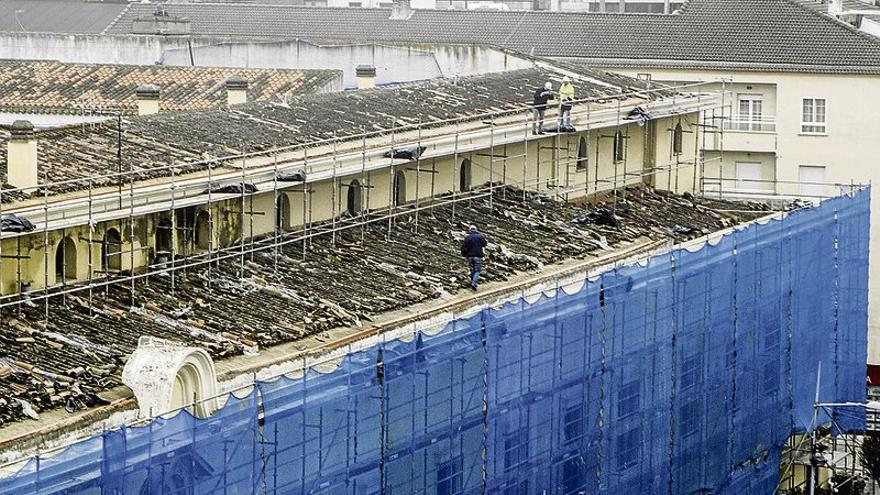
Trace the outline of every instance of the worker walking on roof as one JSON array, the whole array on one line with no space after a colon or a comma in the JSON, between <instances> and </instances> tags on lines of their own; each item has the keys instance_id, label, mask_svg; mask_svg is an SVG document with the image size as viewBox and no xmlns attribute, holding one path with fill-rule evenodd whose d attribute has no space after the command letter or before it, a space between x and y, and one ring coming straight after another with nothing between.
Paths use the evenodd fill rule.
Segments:
<instances>
[{"instance_id":1,"label":"worker walking on roof","mask_svg":"<svg viewBox=\"0 0 880 495\"><path fill-rule=\"evenodd\" d=\"M548 81L544 85L544 86L535 90L533 102L533 120L532 135L543 134L543 124L548 101L553 98L552 87L552 83Z\"/></svg>"},{"instance_id":2,"label":"worker walking on roof","mask_svg":"<svg viewBox=\"0 0 880 495\"><path fill-rule=\"evenodd\" d=\"M472 225L469 228L469 232L463 241L461 247L461 255L466 258L470 272L471 284L472 290L476 291L482 266L483 256L483 248L487 246L487 240L483 235L478 232L476 226Z\"/></svg>"},{"instance_id":3,"label":"worker walking on roof","mask_svg":"<svg viewBox=\"0 0 880 495\"><path fill-rule=\"evenodd\" d=\"M560 100L560 107L558 127L560 131L567 131L572 129L571 120L571 111L573 102L575 98L575 90L569 77L565 76L562 81L562 84L559 90Z\"/></svg>"}]
</instances>

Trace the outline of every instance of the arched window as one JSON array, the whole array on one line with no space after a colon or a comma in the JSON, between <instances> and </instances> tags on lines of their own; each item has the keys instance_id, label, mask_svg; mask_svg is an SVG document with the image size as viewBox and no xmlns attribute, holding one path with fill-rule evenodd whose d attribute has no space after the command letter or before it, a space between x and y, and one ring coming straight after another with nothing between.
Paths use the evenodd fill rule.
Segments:
<instances>
[{"instance_id":1,"label":"arched window","mask_svg":"<svg viewBox=\"0 0 880 495\"><path fill-rule=\"evenodd\" d=\"M170 217L165 216L159 219L156 228L156 232L155 236L156 240L156 256L170 256L172 250L173 228L172 222Z\"/></svg>"},{"instance_id":2,"label":"arched window","mask_svg":"<svg viewBox=\"0 0 880 495\"><path fill-rule=\"evenodd\" d=\"M211 236L210 213L207 211L200 211L196 218L195 231L195 244L197 249L207 250L211 248Z\"/></svg>"},{"instance_id":3,"label":"arched window","mask_svg":"<svg viewBox=\"0 0 880 495\"><path fill-rule=\"evenodd\" d=\"M349 183L347 193L347 201L346 210L350 216L356 216L360 214L362 209L362 187L359 181L355 179Z\"/></svg>"},{"instance_id":4,"label":"arched window","mask_svg":"<svg viewBox=\"0 0 880 495\"><path fill-rule=\"evenodd\" d=\"M677 155L683 153L683 129L680 122L676 124L676 125L673 131L673 153Z\"/></svg>"},{"instance_id":5,"label":"arched window","mask_svg":"<svg viewBox=\"0 0 880 495\"><path fill-rule=\"evenodd\" d=\"M461 163L460 169L459 186L459 190L463 192L469 191L472 186L472 163L470 159L464 159Z\"/></svg>"},{"instance_id":6,"label":"arched window","mask_svg":"<svg viewBox=\"0 0 880 495\"><path fill-rule=\"evenodd\" d=\"M625 159L624 142L625 138L623 134L620 130L617 130L614 136L613 153L615 162L620 162Z\"/></svg>"},{"instance_id":7,"label":"arched window","mask_svg":"<svg viewBox=\"0 0 880 495\"><path fill-rule=\"evenodd\" d=\"M121 270L122 266L122 243L120 234L116 228L111 228L106 231L103 239L101 256L102 264L102 270L105 272L117 272Z\"/></svg>"},{"instance_id":8,"label":"arched window","mask_svg":"<svg viewBox=\"0 0 880 495\"><path fill-rule=\"evenodd\" d=\"M77 259L76 244L72 237L66 236L59 244L56 250L55 263L56 283L61 283L67 280L71 280L76 278L77 270Z\"/></svg>"},{"instance_id":9,"label":"arched window","mask_svg":"<svg viewBox=\"0 0 880 495\"><path fill-rule=\"evenodd\" d=\"M277 232L283 232L290 229L291 226L290 221L290 201L286 193L280 193L276 199L275 212L275 227Z\"/></svg>"},{"instance_id":10,"label":"arched window","mask_svg":"<svg viewBox=\"0 0 880 495\"><path fill-rule=\"evenodd\" d=\"M581 137L579 140L577 155L576 169L580 171L586 169L588 165L588 148L587 141L585 137Z\"/></svg>"},{"instance_id":11,"label":"arched window","mask_svg":"<svg viewBox=\"0 0 880 495\"><path fill-rule=\"evenodd\" d=\"M404 171L400 170L395 173L393 183L393 205L398 206L406 203L407 196L406 191L406 180Z\"/></svg>"}]
</instances>

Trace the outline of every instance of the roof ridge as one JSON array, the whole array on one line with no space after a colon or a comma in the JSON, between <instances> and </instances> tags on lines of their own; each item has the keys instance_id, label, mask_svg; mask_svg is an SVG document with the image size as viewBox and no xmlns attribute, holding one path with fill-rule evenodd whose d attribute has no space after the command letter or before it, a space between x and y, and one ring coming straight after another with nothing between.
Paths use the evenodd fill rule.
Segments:
<instances>
[{"instance_id":1,"label":"roof ridge","mask_svg":"<svg viewBox=\"0 0 880 495\"><path fill-rule=\"evenodd\" d=\"M104 27L100 33L102 35L108 34L108 30L115 26L115 25L132 7L133 3L128 3L112 21L108 25Z\"/></svg>"},{"instance_id":2,"label":"roof ridge","mask_svg":"<svg viewBox=\"0 0 880 495\"><path fill-rule=\"evenodd\" d=\"M859 35L862 38L880 47L880 38L877 37L864 32L845 22L827 13L820 12L810 8L796 0L777 0L779 1L786 2L808 13L834 25L845 28L847 30L851 33Z\"/></svg>"}]
</instances>

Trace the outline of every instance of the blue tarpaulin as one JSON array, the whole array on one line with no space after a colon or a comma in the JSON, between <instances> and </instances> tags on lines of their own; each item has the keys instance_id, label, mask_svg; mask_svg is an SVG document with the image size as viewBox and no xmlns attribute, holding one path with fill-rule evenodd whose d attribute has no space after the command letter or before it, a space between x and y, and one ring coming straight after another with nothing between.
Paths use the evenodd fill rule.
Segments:
<instances>
[{"instance_id":1,"label":"blue tarpaulin","mask_svg":"<svg viewBox=\"0 0 880 495\"><path fill-rule=\"evenodd\" d=\"M14 475L0 479L1 493L128 494L192 494L225 493L395 495L661 493L772 494L777 484L781 449L789 435L809 429L818 370L821 362L820 398L824 401L865 401L869 188L762 223L753 223L693 251L679 249L603 273L572 293L559 289L457 319L437 334L417 333L413 339L381 343L346 356L333 372L307 371L303 376L262 382L244 399L232 397L215 416L198 420L185 412L141 426L105 432L54 454L31 459ZM864 416L850 411L835 418L844 430L863 430Z\"/></svg>"}]
</instances>

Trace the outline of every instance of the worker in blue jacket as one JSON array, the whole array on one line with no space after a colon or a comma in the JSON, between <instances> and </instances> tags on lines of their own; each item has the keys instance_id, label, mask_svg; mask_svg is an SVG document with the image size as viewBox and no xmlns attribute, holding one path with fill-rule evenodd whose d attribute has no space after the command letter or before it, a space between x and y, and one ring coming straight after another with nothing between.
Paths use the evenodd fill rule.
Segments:
<instances>
[{"instance_id":1,"label":"worker in blue jacket","mask_svg":"<svg viewBox=\"0 0 880 495\"><path fill-rule=\"evenodd\" d=\"M461 255L466 258L470 272L471 284L472 290L476 291L482 266L483 256L483 250L487 245L487 240L483 235L478 232L476 226L472 225L469 228L469 232L463 241L461 247Z\"/></svg>"},{"instance_id":2,"label":"worker in blue jacket","mask_svg":"<svg viewBox=\"0 0 880 495\"><path fill-rule=\"evenodd\" d=\"M552 83L548 81L544 86L535 90L533 98L533 112L532 133L533 135L544 134L543 128L543 124L548 101L553 98Z\"/></svg>"}]
</instances>

